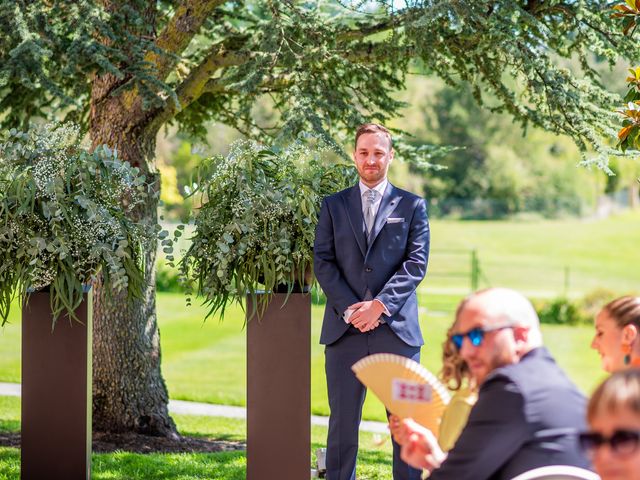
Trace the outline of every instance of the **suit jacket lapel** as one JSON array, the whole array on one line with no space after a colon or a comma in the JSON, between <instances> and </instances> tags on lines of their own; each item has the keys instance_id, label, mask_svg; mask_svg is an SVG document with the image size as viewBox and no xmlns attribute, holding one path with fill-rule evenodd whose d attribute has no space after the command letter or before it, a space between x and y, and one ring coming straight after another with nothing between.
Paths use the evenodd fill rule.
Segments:
<instances>
[{"instance_id":1,"label":"suit jacket lapel","mask_svg":"<svg viewBox=\"0 0 640 480\"><path fill-rule=\"evenodd\" d=\"M362 202L359 187L357 183L348 194L346 198L344 196L345 205L350 223L353 230L354 236L364 258L367 250L366 245L366 240L364 232L364 222L362 210Z\"/></svg>"},{"instance_id":2,"label":"suit jacket lapel","mask_svg":"<svg viewBox=\"0 0 640 480\"><path fill-rule=\"evenodd\" d=\"M368 242L368 249L370 249L386 222L390 214L395 210L402 198L402 197L394 186L388 183L385 193L382 198Z\"/></svg>"}]
</instances>

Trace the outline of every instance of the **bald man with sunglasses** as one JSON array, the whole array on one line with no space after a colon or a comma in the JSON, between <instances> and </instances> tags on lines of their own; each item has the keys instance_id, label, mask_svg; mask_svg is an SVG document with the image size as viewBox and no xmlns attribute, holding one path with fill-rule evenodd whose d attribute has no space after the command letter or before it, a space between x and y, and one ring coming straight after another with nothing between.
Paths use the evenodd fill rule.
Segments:
<instances>
[{"instance_id":1,"label":"bald man with sunglasses","mask_svg":"<svg viewBox=\"0 0 640 480\"><path fill-rule=\"evenodd\" d=\"M494 288L475 293L463 301L458 308L451 339L479 386L478 401L472 409L467 423L455 445L447 454L442 452L433 433L411 420L392 419L391 428L397 442L402 445L402 458L412 466L429 470L429 480L453 479L458 480L506 480L532 469L549 465L568 465L588 468L588 462L581 453L576 434L584 428L586 400L555 362L543 344L537 314L528 300L514 290Z\"/></svg>"}]
</instances>

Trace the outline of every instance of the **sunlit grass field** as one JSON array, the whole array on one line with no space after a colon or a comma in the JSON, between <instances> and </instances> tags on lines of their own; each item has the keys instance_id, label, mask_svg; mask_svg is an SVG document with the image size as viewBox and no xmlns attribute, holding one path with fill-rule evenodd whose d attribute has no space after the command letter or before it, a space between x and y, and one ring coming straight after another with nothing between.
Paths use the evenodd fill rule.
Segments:
<instances>
[{"instance_id":1,"label":"sunlit grass field","mask_svg":"<svg viewBox=\"0 0 640 480\"><path fill-rule=\"evenodd\" d=\"M213 319L202 321L206 310L200 306L184 307L184 299L181 294L163 293L158 295L158 311L162 348L162 370L168 386L171 398L185 400L232 405L244 405L246 392L246 357L244 319L241 309L236 306L228 311L223 322ZM547 344L559 362L579 386L586 392L590 391L601 377L598 357L589 347L593 327L544 325L543 330ZM323 307L314 304L312 313L312 413L322 415L328 415L324 369L323 348L318 342ZM422 313L421 324L427 342L422 352L422 363L436 373L440 367L441 347L446 331L452 320L452 314L431 314L427 311ZM0 344L0 382L20 382L20 321L15 316L10 324L4 327ZM384 409L374 396L368 396L363 415L365 419L384 421Z\"/></svg>"},{"instance_id":2,"label":"sunlit grass field","mask_svg":"<svg viewBox=\"0 0 640 480\"><path fill-rule=\"evenodd\" d=\"M419 289L420 320L426 342L421 362L436 373L440 367L441 345L458 301L470 288L470 250L476 248L483 273L480 286L507 286L519 289L534 297L548 298L566 293L572 296L582 295L595 288L605 288L619 294L640 290L640 212L624 214L601 221L566 220L526 222L486 222L432 221L432 252L428 276ZM187 308L182 294L160 293L158 297L158 319L161 333L162 369L171 398L231 405L245 405L245 380L246 360L244 314L238 306L230 306L223 322L216 318L205 319L206 309L196 302ZM94 454L93 479L170 478L174 479L211 478L244 479L245 453L153 455L118 454ZM593 331L590 325L572 326L543 325L545 342L560 364L585 393L589 393L603 376L597 356L589 347ZM0 330L0 382L20 382L20 311L14 307L8 324ZM323 306L312 305L312 413L328 415L324 369L323 347L318 344ZM246 429L244 421L212 418L175 416L181 433L244 440ZM359 479L390 478L390 459L388 442L381 447L374 445L372 434L363 434ZM19 430L19 399L0 397L0 430ZM0 449L0 479L18 479L19 452L14 449ZM368 396L363 415L365 419L384 421L384 408L373 396ZM313 427L313 449L324 445L327 429Z\"/></svg>"},{"instance_id":3,"label":"sunlit grass field","mask_svg":"<svg viewBox=\"0 0 640 480\"><path fill-rule=\"evenodd\" d=\"M428 287L439 288L444 286L457 287L470 285L457 277L443 277L438 274L469 271L469 250L476 249L484 277L481 281L481 286L498 285L507 286L521 290L533 296L551 296L565 293L565 272L568 268L568 295L582 295L596 288L605 288L621 293L640 290L640 272L637 267L640 262L640 211L623 213L600 221L577 219L526 221L462 221L436 220L432 222L431 233L433 254L430 260L430 273L421 287L428 293ZM451 250L468 253L451 254Z\"/></svg>"},{"instance_id":4,"label":"sunlit grass field","mask_svg":"<svg viewBox=\"0 0 640 480\"><path fill-rule=\"evenodd\" d=\"M92 454L92 479L100 480L244 480L246 476L246 456L244 450L235 452L162 454L141 454L126 452ZM244 441L246 437L246 426L244 420L221 418L175 415L174 419L180 431L184 435L234 441ZM382 442L371 433L363 432L360 437L360 446L358 472L358 480L385 480L391 478L391 444L388 439ZM20 421L19 399L14 397L0 397L0 432L15 431L19 430ZM20 453L18 449L0 447L0 480L18 480L20 476ZM314 426L311 431L312 452L325 445L327 428ZM311 461L315 464L315 453Z\"/></svg>"},{"instance_id":5,"label":"sunlit grass field","mask_svg":"<svg viewBox=\"0 0 640 480\"><path fill-rule=\"evenodd\" d=\"M442 277L441 273L468 273L468 249L476 247L485 277L480 286L497 285L510 286L530 293L541 292L562 294L564 265L571 266L571 290L585 292L600 286L619 293L640 290L640 272L637 267L640 260L640 211L615 216L603 221L565 220L527 222L509 221L466 222L437 220L432 222L432 253L429 273L420 288L421 324L426 341L422 362L435 373L440 367L441 344L452 319L452 312L462 295L470 289L469 277ZM172 398L233 405L245 405L245 338L243 311L237 306L230 307L223 322L216 318L205 319L206 310L195 301L193 306L187 308L182 294L160 293L157 298L162 347L162 369ZM544 330L547 343L559 362L582 389L588 393L601 377L597 356L588 348L592 332L589 326L568 327L545 325ZM9 324L0 331L0 381L20 382L19 332L19 310L13 309ZM328 414L323 367L323 350L318 341L323 307L314 305L312 312L312 411L317 414ZM383 419L382 406L369 397L364 412L365 419ZM450 255L451 249L467 253ZM449 287L454 293L443 294Z\"/></svg>"}]
</instances>

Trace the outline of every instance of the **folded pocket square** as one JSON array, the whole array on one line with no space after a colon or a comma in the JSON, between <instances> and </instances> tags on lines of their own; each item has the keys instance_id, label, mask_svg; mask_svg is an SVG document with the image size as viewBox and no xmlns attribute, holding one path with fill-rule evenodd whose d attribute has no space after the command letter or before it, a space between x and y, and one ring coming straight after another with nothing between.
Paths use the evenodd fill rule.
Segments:
<instances>
[{"instance_id":1,"label":"folded pocket square","mask_svg":"<svg viewBox=\"0 0 640 480\"><path fill-rule=\"evenodd\" d=\"M391 224L397 223L401 223L405 221L405 219L403 218L394 218L390 217L388 218L386 223Z\"/></svg>"}]
</instances>

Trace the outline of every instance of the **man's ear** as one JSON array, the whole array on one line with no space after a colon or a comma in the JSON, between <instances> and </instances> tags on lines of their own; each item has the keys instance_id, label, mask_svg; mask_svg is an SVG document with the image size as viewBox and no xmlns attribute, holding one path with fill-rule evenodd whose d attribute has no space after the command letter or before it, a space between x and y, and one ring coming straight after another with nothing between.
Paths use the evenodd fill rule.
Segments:
<instances>
[{"instance_id":1,"label":"man's ear","mask_svg":"<svg viewBox=\"0 0 640 480\"><path fill-rule=\"evenodd\" d=\"M511 329L513 329L513 333L516 344L519 349L523 347L528 346L528 341L530 328L526 326L515 326Z\"/></svg>"}]
</instances>

